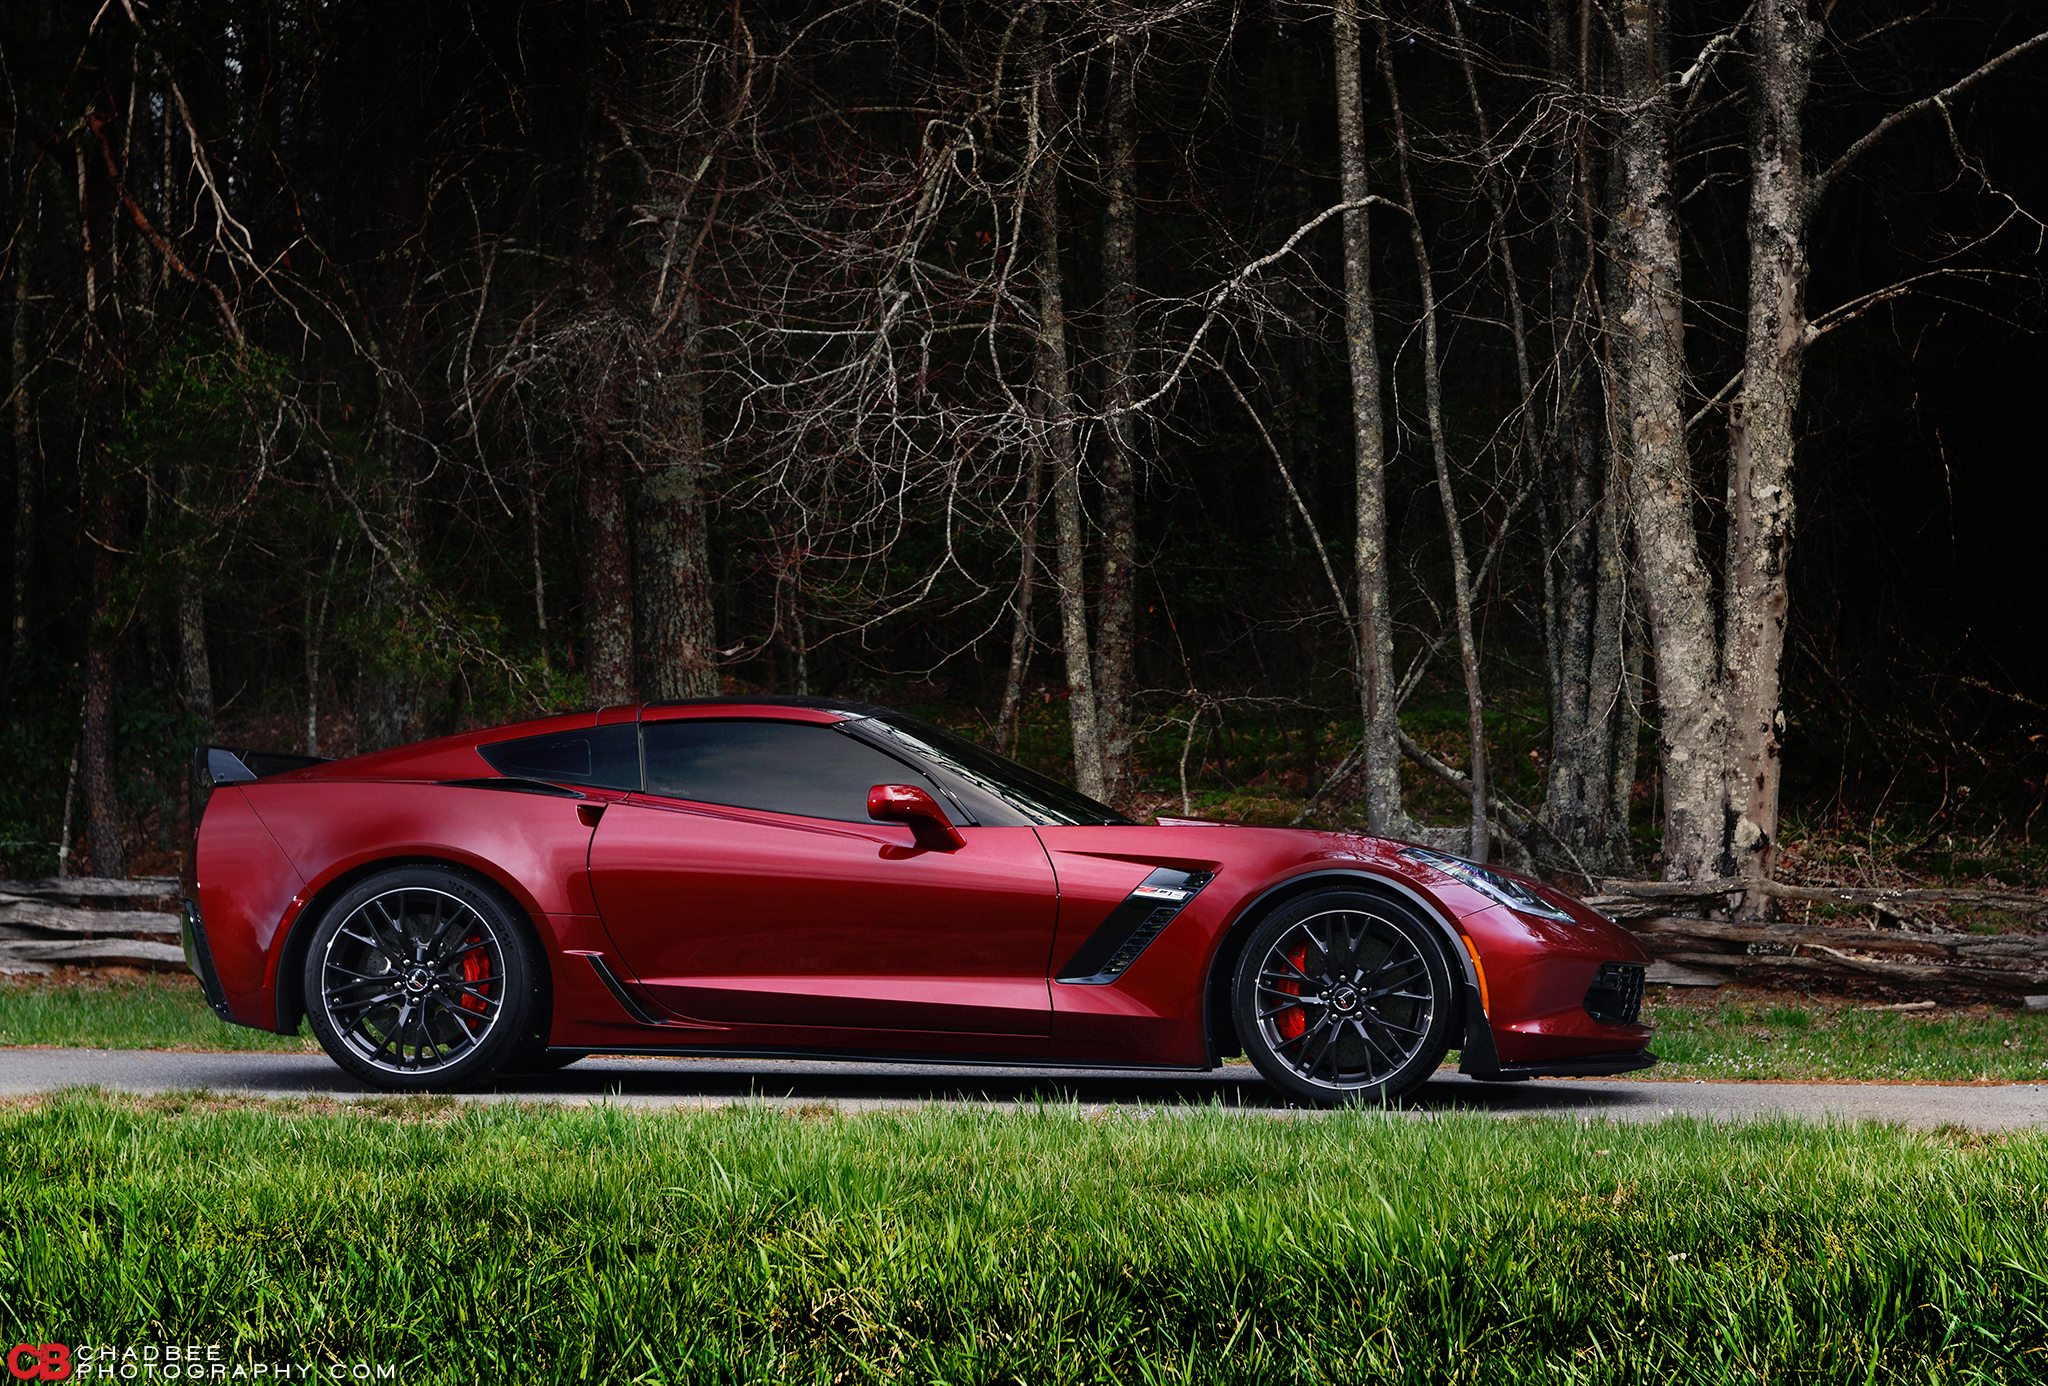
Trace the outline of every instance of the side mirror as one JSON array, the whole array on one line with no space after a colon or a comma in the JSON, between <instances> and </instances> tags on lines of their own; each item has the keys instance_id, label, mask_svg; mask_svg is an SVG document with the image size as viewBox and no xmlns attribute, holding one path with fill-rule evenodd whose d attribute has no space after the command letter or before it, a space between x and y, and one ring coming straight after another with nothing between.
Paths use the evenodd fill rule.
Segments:
<instances>
[{"instance_id":1,"label":"side mirror","mask_svg":"<svg viewBox=\"0 0 2048 1386\"><path fill-rule=\"evenodd\" d=\"M884 822L902 822L911 827L919 845L930 850L950 851L963 847L966 843L934 798L925 789L903 784L882 784L871 787L868 798L868 812L871 819Z\"/></svg>"}]
</instances>

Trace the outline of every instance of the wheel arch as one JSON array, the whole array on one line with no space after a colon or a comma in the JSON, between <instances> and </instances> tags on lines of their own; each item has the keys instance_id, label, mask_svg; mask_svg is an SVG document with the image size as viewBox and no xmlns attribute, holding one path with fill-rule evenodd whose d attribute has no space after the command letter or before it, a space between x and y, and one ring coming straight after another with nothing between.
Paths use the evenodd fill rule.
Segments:
<instances>
[{"instance_id":1,"label":"wheel arch","mask_svg":"<svg viewBox=\"0 0 2048 1386\"><path fill-rule=\"evenodd\" d=\"M305 1014L303 979L304 961L314 934L334 902L363 881L384 871L409 867L429 867L454 871L496 897L529 932L541 964L539 971L540 993L535 1003L543 1031L551 1017L555 949L539 915L518 889L473 862L429 852L408 852L379 857L349 866L322 883L293 918L279 953L276 977L277 1032L295 1034Z\"/></svg>"},{"instance_id":2,"label":"wheel arch","mask_svg":"<svg viewBox=\"0 0 2048 1386\"><path fill-rule=\"evenodd\" d=\"M1207 1060L1213 1068L1228 1054L1241 1050L1231 1006L1231 978L1248 937L1275 909L1318 890L1342 887L1382 893L1414 908L1435 927L1447 967L1457 979L1453 1033L1464 1043L1473 1041L1473 1031L1486 1031L1476 967L1460 929L1423 893L1395 878L1369 869L1348 867L1315 870L1273 883L1243 905L1221 932L1219 944L1212 952L1203 990L1204 1031ZM1490 1032L1486 1032L1487 1048L1491 1052Z\"/></svg>"}]
</instances>

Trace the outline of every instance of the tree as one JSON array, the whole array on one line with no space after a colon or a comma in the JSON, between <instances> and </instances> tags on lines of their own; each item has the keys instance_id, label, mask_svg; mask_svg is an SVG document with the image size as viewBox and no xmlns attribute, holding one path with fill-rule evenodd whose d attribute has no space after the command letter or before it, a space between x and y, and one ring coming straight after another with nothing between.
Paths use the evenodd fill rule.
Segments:
<instances>
[{"instance_id":1,"label":"tree","mask_svg":"<svg viewBox=\"0 0 2048 1386\"><path fill-rule=\"evenodd\" d=\"M1363 721L1359 750L1368 830L1382 836L1412 836L1412 826L1404 808L1400 776L1399 705L1393 668L1393 622L1388 583L1389 562L1386 487L1387 454L1372 274L1365 112L1358 12L1355 0L1337 0L1332 10L1342 225L1345 341L1351 388L1350 416L1354 462L1358 687Z\"/></svg>"},{"instance_id":2,"label":"tree","mask_svg":"<svg viewBox=\"0 0 2048 1386\"><path fill-rule=\"evenodd\" d=\"M1137 419L1129 408L1138 393L1137 328L1138 267L1134 187L1137 59L1130 43L1112 40L1107 68L1108 96L1105 133L1104 208L1101 254L1103 291L1102 398L1105 406L1101 558L1094 671L1104 799L1120 808L1131 808L1133 788L1132 702L1135 682L1136 596L1136 485L1141 465Z\"/></svg>"}]
</instances>

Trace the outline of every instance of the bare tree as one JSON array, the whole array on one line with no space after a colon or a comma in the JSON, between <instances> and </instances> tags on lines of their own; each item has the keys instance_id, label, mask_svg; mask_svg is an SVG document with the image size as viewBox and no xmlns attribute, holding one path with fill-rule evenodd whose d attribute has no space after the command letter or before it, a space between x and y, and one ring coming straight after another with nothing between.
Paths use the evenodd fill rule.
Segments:
<instances>
[{"instance_id":1,"label":"bare tree","mask_svg":"<svg viewBox=\"0 0 2048 1386\"><path fill-rule=\"evenodd\" d=\"M1045 127L1056 120L1056 88L1049 56L1041 57L1032 100L1032 145L1035 174L1037 321L1037 350L1034 370L1037 435L1053 487L1056 546L1055 576L1067 680L1067 700L1077 784L1083 793L1099 799L1107 794L1091 652L1085 569L1085 533L1080 452L1076 441L1062 278L1060 160Z\"/></svg>"},{"instance_id":2,"label":"bare tree","mask_svg":"<svg viewBox=\"0 0 2048 1386\"><path fill-rule=\"evenodd\" d=\"M1102 553L1094 673L1105 799L1121 808L1130 808L1133 787L1132 698L1135 682L1136 483L1140 464L1136 434L1140 422L1128 408L1137 393L1137 266L1134 182L1137 56L1129 42L1115 42L1110 47L1106 125L1105 208L1101 250L1103 289L1104 466L1102 480Z\"/></svg>"},{"instance_id":3,"label":"bare tree","mask_svg":"<svg viewBox=\"0 0 2048 1386\"><path fill-rule=\"evenodd\" d=\"M1490 834L1483 690L1473 620L1473 573L1466 547L1445 429L1437 298L1428 242L1420 216L1411 168L1411 146L1399 96L1387 26L1379 25L1379 64L1386 87L1401 198L1416 262L1421 311L1424 408L1435 477L1450 550L1452 570L1452 605L1468 719L1469 765L1464 785L1470 802L1469 853L1483 862L1488 856Z\"/></svg>"},{"instance_id":4,"label":"bare tree","mask_svg":"<svg viewBox=\"0 0 2048 1386\"><path fill-rule=\"evenodd\" d=\"M84 126L73 149L84 298L81 315L85 331L81 453L94 487L90 526L91 624L87 634L80 760L92 870L105 877L125 874L126 858L115 758L118 642L126 616L116 591L118 559L123 543L123 492L116 451L123 358L119 275L122 266L117 155L129 104L110 37L103 36L88 50L94 84Z\"/></svg>"},{"instance_id":5,"label":"bare tree","mask_svg":"<svg viewBox=\"0 0 2048 1386\"><path fill-rule=\"evenodd\" d=\"M1358 674L1363 726L1357 759L1362 771L1368 830L1382 836L1410 836L1411 823L1404 808L1400 776L1399 705L1393 668L1393 620L1388 582L1385 426L1371 265L1365 109L1358 9L1355 0L1337 0L1332 9L1338 130L1344 284L1344 330L1351 383L1351 430L1354 450Z\"/></svg>"},{"instance_id":6,"label":"bare tree","mask_svg":"<svg viewBox=\"0 0 2048 1386\"><path fill-rule=\"evenodd\" d=\"M24 175L21 180L23 197L22 226L13 257L13 287L10 326L10 421L15 483L15 513L11 562L10 648L17 665L27 652L32 573L35 565L37 458L34 440L29 349L32 316L31 288L39 205L33 177Z\"/></svg>"},{"instance_id":7,"label":"bare tree","mask_svg":"<svg viewBox=\"0 0 2048 1386\"><path fill-rule=\"evenodd\" d=\"M637 558L636 615L639 620L642 685L647 695L661 699L715 695L718 683L713 622L707 507L701 475L707 453L702 382L699 365L699 313L694 288L680 290L677 335L678 356L670 372L668 435L674 442L653 464L640 489L634 525Z\"/></svg>"}]
</instances>

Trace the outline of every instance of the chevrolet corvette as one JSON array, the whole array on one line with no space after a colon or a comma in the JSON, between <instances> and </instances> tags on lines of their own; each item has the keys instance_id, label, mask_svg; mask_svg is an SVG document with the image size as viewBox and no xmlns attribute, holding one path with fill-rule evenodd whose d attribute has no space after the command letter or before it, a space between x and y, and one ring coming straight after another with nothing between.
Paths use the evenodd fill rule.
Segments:
<instances>
[{"instance_id":1,"label":"chevrolet corvette","mask_svg":"<svg viewBox=\"0 0 2048 1386\"><path fill-rule=\"evenodd\" d=\"M203 746L195 766L205 801L183 879L185 955L224 1020L290 1034L305 1021L336 1064L364 1083L395 1090L450 1089L564 1065L590 1053L836 1057L1204 1070L1242 1052L1286 1099L1305 1104L1396 1101L1421 1085L1455 1048L1463 1072L1485 1080L1620 1073L1652 1064L1639 1014L1647 958L1632 937L1583 903L1536 880L1425 848L1354 834L1164 817L1142 824L953 733L890 710L831 700L734 698L585 710L334 761Z\"/></svg>"}]
</instances>

